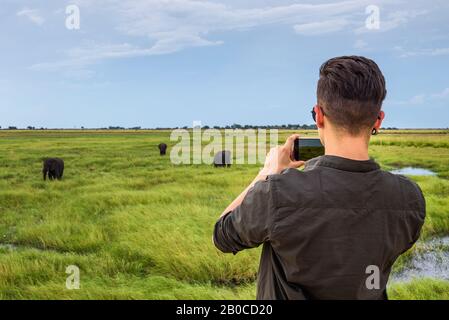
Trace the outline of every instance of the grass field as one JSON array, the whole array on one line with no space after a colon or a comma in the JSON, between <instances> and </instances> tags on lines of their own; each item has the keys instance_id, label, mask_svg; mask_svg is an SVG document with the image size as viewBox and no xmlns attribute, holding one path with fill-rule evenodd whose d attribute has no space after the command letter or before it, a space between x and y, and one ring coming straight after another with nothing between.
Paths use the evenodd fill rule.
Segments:
<instances>
[{"instance_id":1,"label":"grass field","mask_svg":"<svg viewBox=\"0 0 449 320\"><path fill-rule=\"evenodd\" d=\"M0 131L0 299L255 299L255 283L260 249L245 251L236 256L220 254L211 243L212 226L223 209L252 179L259 169L258 165L240 165L225 169L216 169L208 165L174 166L168 157L160 157L156 146L161 142L169 142L169 131L112 132L108 131ZM386 169L408 166L417 166L435 171L439 175L430 177L414 177L424 191L428 214L422 234L422 240L449 234L449 131L399 131L385 133L373 138L369 153ZM389 284L390 299L449 299L449 281L434 279L417 279L410 282ZM67 162L63 182L43 182L41 173L42 157L62 157ZM78 265L81 271L81 290L66 290L67 265ZM398 261L394 268L396 273L406 266L407 262L420 247L419 242L413 250ZM281 132L281 141L291 132ZM315 132L302 132L304 136Z\"/></svg>"}]
</instances>

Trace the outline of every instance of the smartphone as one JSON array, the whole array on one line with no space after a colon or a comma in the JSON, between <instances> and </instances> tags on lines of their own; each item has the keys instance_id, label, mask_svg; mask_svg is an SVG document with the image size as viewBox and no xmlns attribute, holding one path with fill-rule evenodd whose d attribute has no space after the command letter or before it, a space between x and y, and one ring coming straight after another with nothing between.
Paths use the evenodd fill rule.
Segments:
<instances>
[{"instance_id":1,"label":"smartphone","mask_svg":"<svg viewBox=\"0 0 449 320\"><path fill-rule=\"evenodd\" d=\"M308 138L304 139L302 138L300 139L295 139L294 143L293 152L293 156L295 161L306 161L319 156L324 155L324 147L321 143L320 139L316 138Z\"/></svg>"}]
</instances>

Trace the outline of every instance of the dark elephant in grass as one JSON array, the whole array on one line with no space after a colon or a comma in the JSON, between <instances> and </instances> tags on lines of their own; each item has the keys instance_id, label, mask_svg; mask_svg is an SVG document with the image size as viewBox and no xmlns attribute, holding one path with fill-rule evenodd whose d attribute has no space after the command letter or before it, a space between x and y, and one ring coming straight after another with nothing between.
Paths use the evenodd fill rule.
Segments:
<instances>
[{"instance_id":1,"label":"dark elephant in grass","mask_svg":"<svg viewBox=\"0 0 449 320\"><path fill-rule=\"evenodd\" d=\"M168 148L167 144L163 143L161 143L158 145L159 151L160 149L160 154L161 156L166 155L167 148Z\"/></svg>"},{"instance_id":2,"label":"dark elephant in grass","mask_svg":"<svg viewBox=\"0 0 449 320\"><path fill-rule=\"evenodd\" d=\"M230 167L231 165L231 152L229 151L221 151L217 153L214 158L214 162L213 162L215 167Z\"/></svg>"},{"instance_id":3,"label":"dark elephant in grass","mask_svg":"<svg viewBox=\"0 0 449 320\"><path fill-rule=\"evenodd\" d=\"M61 180L62 179L64 170L64 162L62 159L56 158L48 158L44 160L43 167L43 178L45 182L47 175L50 180L52 180L56 179Z\"/></svg>"}]
</instances>

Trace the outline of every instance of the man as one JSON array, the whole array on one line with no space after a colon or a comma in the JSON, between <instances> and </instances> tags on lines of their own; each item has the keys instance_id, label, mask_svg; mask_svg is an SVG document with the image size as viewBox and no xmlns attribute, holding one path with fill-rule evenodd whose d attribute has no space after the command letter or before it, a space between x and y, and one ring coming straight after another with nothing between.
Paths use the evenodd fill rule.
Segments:
<instances>
[{"instance_id":1,"label":"man","mask_svg":"<svg viewBox=\"0 0 449 320\"><path fill-rule=\"evenodd\" d=\"M368 157L368 147L371 134L375 134L381 126L384 115L381 107L386 95L385 80L376 63L364 57L345 56L331 59L321 66L317 92L317 103L312 112L322 142L325 147L325 155L306 162L304 171L296 170L305 163L291 160L292 146L298 135L289 137L285 145L272 149L267 156L264 168L244 192L227 207L215 226L213 239L217 248L224 252L236 253L241 250L263 245L258 278L257 299L387 299L386 286L392 266L396 259L417 241L425 216L425 200L419 187L409 179L380 170L379 165Z\"/></svg>"}]
</instances>

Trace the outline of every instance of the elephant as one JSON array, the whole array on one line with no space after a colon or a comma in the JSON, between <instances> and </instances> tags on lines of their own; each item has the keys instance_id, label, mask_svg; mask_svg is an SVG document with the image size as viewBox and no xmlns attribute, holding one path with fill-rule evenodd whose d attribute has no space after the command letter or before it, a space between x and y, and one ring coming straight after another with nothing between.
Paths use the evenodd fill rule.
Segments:
<instances>
[{"instance_id":1,"label":"elephant","mask_svg":"<svg viewBox=\"0 0 449 320\"><path fill-rule=\"evenodd\" d=\"M158 147L160 151L160 155L162 156L166 155L167 148L168 148L167 144L163 143L160 143L158 146Z\"/></svg>"},{"instance_id":2,"label":"elephant","mask_svg":"<svg viewBox=\"0 0 449 320\"><path fill-rule=\"evenodd\" d=\"M48 173L48 177L50 181L56 179L61 180L63 176L64 168L64 162L62 159L56 158L48 158L44 160L43 169L43 178L45 182Z\"/></svg>"},{"instance_id":3,"label":"elephant","mask_svg":"<svg viewBox=\"0 0 449 320\"><path fill-rule=\"evenodd\" d=\"M213 162L215 167L230 167L231 165L231 152L229 151L221 151L217 153L214 158L214 162Z\"/></svg>"}]
</instances>

